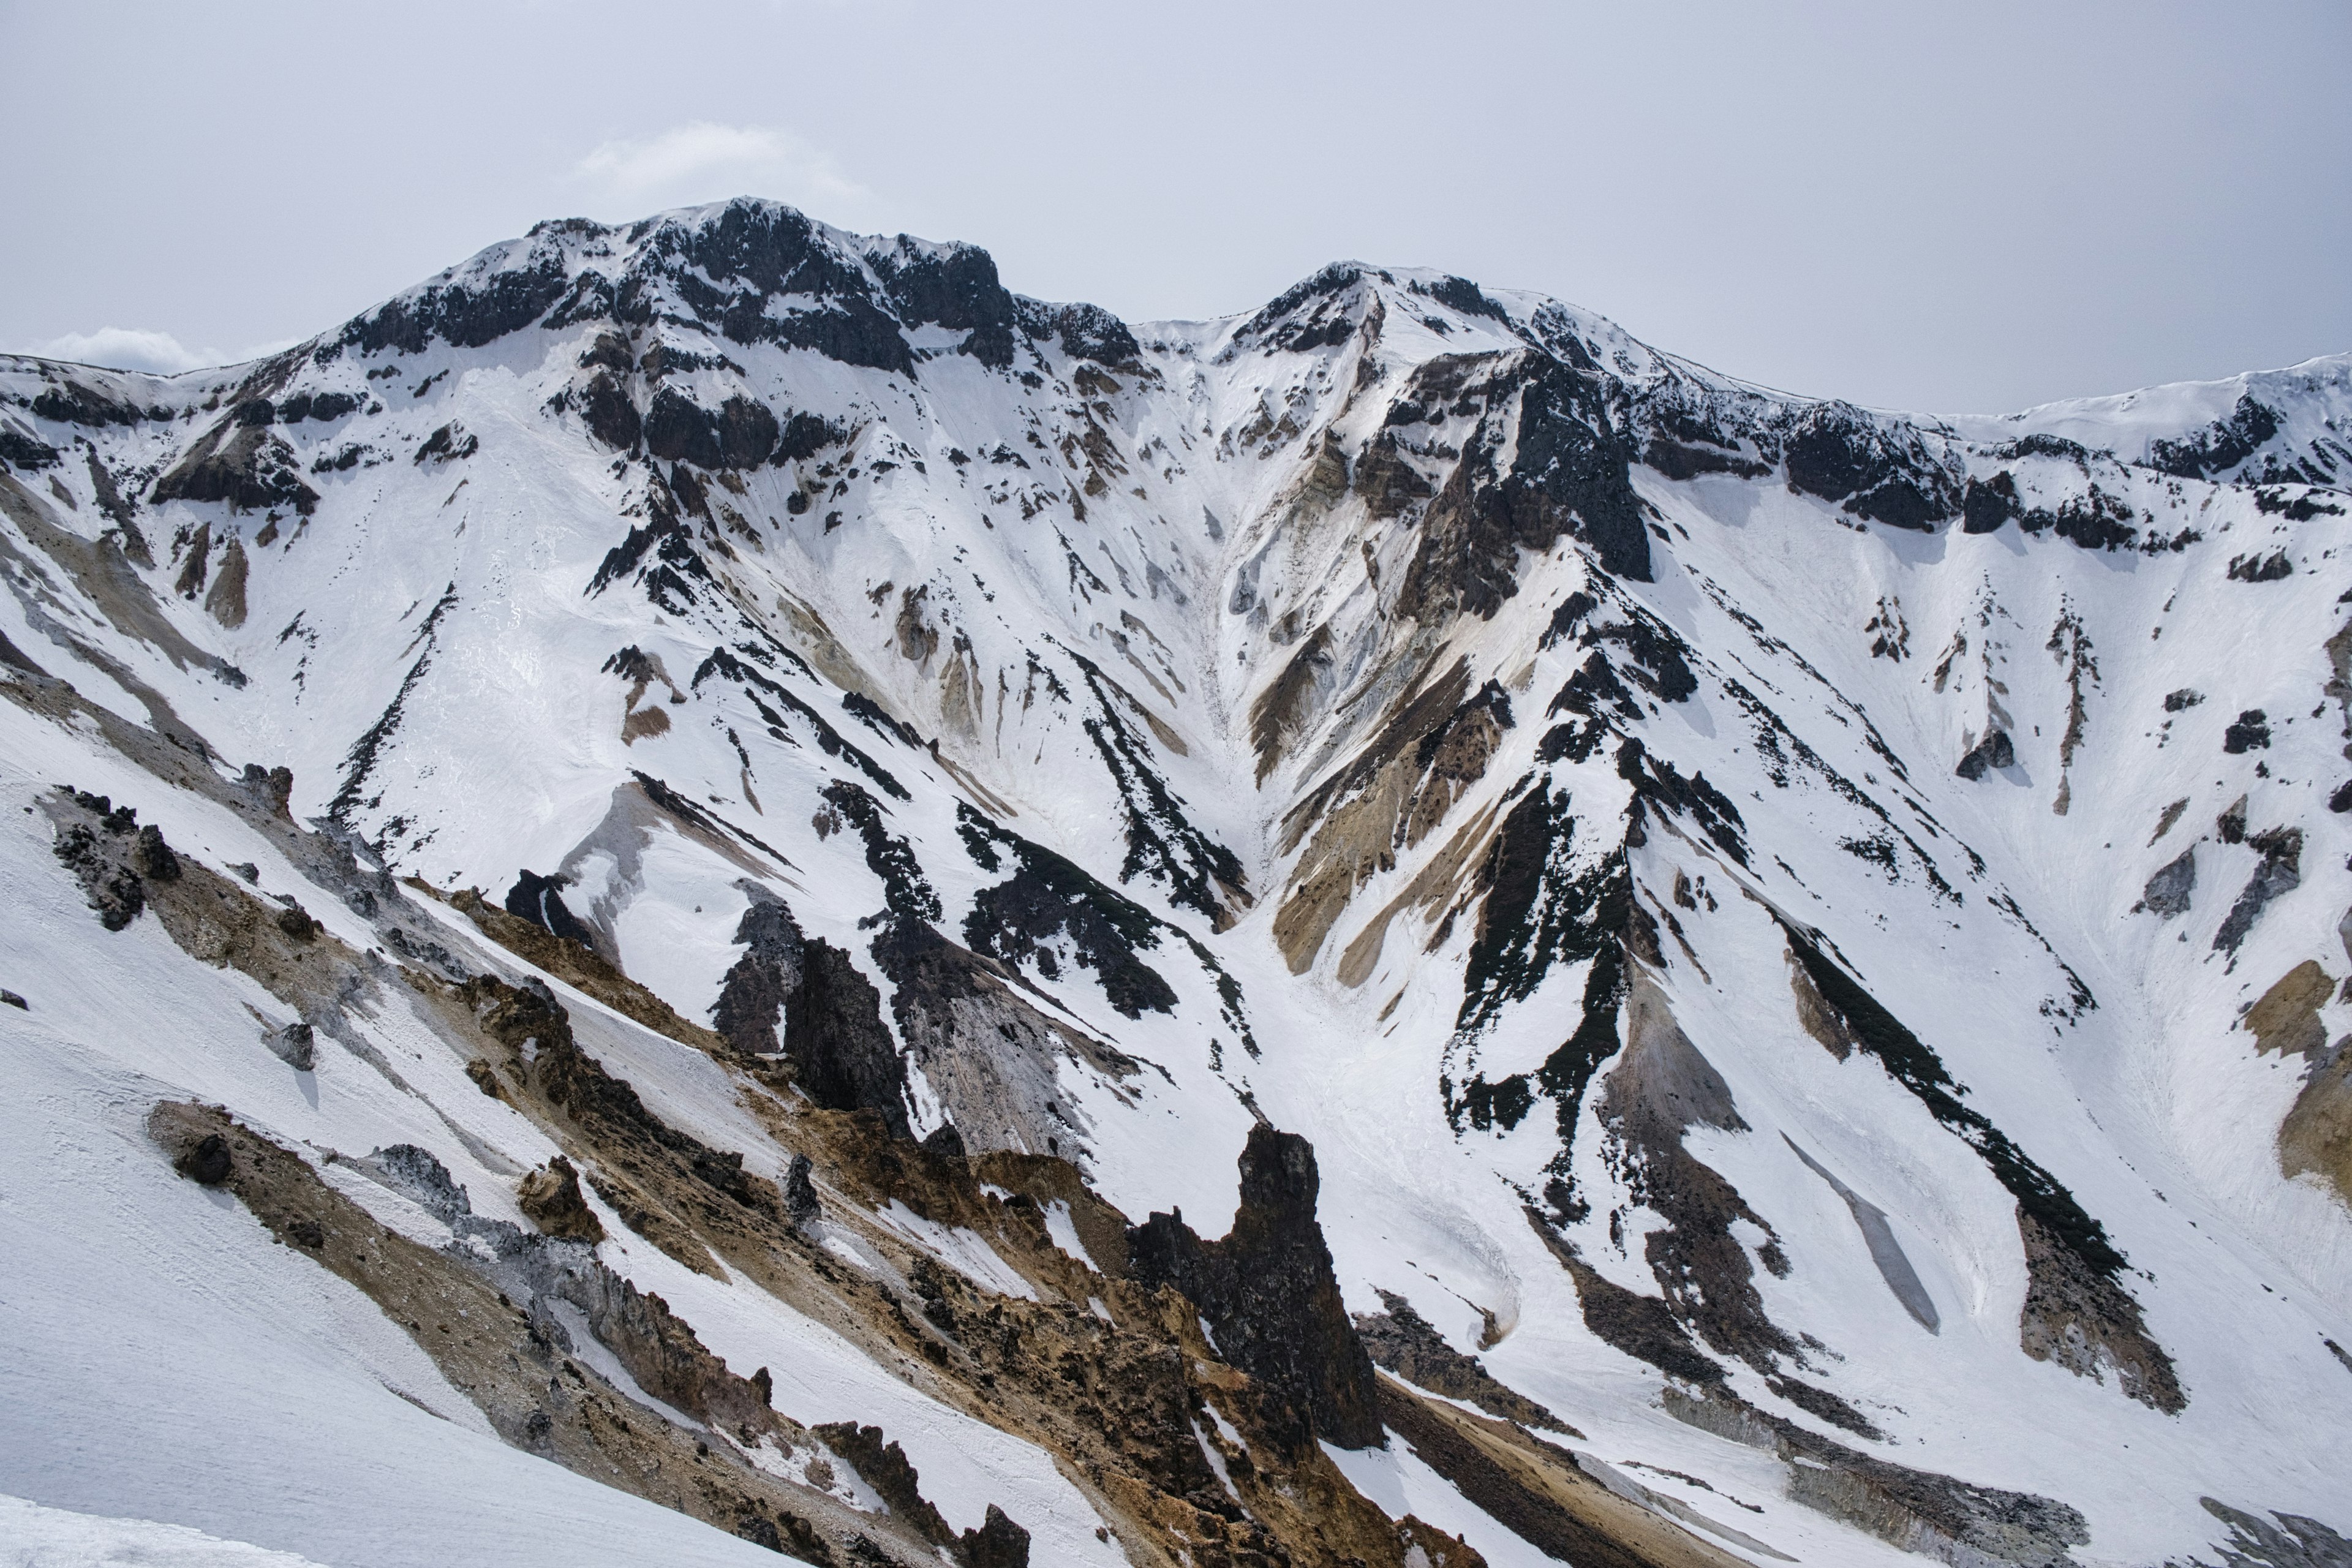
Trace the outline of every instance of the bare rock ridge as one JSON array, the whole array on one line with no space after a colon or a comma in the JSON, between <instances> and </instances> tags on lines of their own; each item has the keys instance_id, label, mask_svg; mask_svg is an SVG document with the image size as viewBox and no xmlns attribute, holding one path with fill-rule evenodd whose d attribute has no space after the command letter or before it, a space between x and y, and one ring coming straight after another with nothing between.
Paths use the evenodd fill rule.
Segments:
<instances>
[{"instance_id":1,"label":"bare rock ridge","mask_svg":"<svg viewBox=\"0 0 2352 1568\"><path fill-rule=\"evenodd\" d=\"M1155 1214L1128 1233L1130 1268L1143 1283L1172 1285L1199 1308L1220 1354L1287 1398L1296 1412L1295 1442L1321 1438L1343 1447L1378 1447L1382 1441L1371 1362L1347 1315L1315 1211L1319 1184L1313 1149L1305 1139L1262 1123L1253 1128L1240 1159L1241 1195L1229 1234L1220 1240L1203 1241L1174 1213Z\"/></svg>"}]
</instances>

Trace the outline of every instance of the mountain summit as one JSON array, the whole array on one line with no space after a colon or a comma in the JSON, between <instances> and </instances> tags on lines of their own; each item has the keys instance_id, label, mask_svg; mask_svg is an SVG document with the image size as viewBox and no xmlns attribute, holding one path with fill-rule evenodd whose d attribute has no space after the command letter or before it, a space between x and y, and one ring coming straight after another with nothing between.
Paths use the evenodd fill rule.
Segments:
<instances>
[{"instance_id":1,"label":"mountain summit","mask_svg":"<svg viewBox=\"0 0 2352 1568\"><path fill-rule=\"evenodd\" d=\"M2352 1436L2352 358L1990 418L1906 416L1760 390L1654 350L1574 307L1427 270L1336 263L1246 317L1147 324L1012 293L977 247L855 235L742 199L623 225L545 223L277 357L168 379L0 358L1 994L4 1493L28 1539L127 1550L201 1531L227 1561L379 1563L662 1562L1506 1564L2336 1564L2352 1550L2341 1459Z\"/></svg>"}]
</instances>

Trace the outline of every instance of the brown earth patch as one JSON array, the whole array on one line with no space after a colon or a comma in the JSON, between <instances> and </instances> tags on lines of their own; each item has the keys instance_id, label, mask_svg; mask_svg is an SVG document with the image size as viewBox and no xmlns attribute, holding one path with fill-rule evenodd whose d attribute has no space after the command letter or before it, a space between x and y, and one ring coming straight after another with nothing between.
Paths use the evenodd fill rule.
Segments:
<instances>
[{"instance_id":1,"label":"brown earth patch","mask_svg":"<svg viewBox=\"0 0 2352 1568\"><path fill-rule=\"evenodd\" d=\"M2317 1010L2330 1000L2336 984L2315 961L2305 960L2276 982L2247 1010L2240 1026L2255 1036L2258 1052L2309 1056L2326 1046L2326 1032Z\"/></svg>"}]
</instances>

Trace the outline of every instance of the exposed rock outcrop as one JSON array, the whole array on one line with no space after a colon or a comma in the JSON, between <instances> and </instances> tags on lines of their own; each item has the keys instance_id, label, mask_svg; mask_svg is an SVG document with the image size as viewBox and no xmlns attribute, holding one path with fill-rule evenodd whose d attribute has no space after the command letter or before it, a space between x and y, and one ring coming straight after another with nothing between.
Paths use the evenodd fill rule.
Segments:
<instances>
[{"instance_id":1,"label":"exposed rock outcrop","mask_svg":"<svg viewBox=\"0 0 2352 1568\"><path fill-rule=\"evenodd\" d=\"M1295 1414L1290 1437L1295 1447L1318 1437L1344 1447L1375 1447L1382 1441L1372 1364L1346 1312L1315 1211L1319 1181L1311 1145L1303 1138L1261 1123L1254 1127L1240 1159L1240 1205L1227 1237L1204 1242L1175 1214L1157 1214L1128 1233L1132 1269L1140 1282L1172 1285L1199 1308L1223 1357L1286 1399Z\"/></svg>"},{"instance_id":2,"label":"exposed rock outcrop","mask_svg":"<svg viewBox=\"0 0 2352 1568\"><path fill-rule=\"evenodd\" d=\"M526 1173L518 1187L518 1203L523 1213L547 1236L597 1244L605 1237L604 1226L585 1202L575 1169L563 1155L554 1155L544 1168Z\"/></svg>"},{"instance_id":3,"label":"exposed rock outcrop","mask_svg":"<svg viewBox=\"0 0 2352 1568\"><path fill-rule=\"evenodd\" d=\"M1376 1364L1416 1386L1454 1398L1472 1402L1498 1418L1576 1437L1583 1436L1543 1406L1493 1378L1477 1358L1457 1351L1400 1295L1382 1289L1383 1313L1356 1315L1353 1321L1369 1354Z\"/></svg>"},{"instance_id":4,"label":"exposed rock outcrop","mask_svg":"<svg viewBox=\"0 0 2352 1568\"><path fill-rule=\"evenodd\" d=\"M870 1110L878 1114L893 1137L909 1137L904 1069L895 1043L882 1020L880 994L846 952L818 938L803 946L800 987L787 1001L782 1049L795 1069L796 1081L817 1105L835 1110Z\"/></svg>"}]
</instances>

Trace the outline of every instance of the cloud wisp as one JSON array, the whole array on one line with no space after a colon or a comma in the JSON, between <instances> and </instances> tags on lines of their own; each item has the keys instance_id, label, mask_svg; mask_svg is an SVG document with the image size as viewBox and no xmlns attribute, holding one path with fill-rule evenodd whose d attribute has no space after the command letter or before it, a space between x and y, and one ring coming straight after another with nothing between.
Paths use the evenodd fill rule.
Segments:
<instances>
[{"instance_id":1,"label":"cloud wisp","mask_svg":"<svg viewBox=\"0 0 2352 1568\"><path fill-rule=\"evenodd\" d=\"M588 153L573 168L573 178L627 206L634 216L649 205L684 205L744 194L764 195L804 207L819 217L861 212L872 205L873 195L842 172L831 155L792 132L776 127L692 121L645 137L607 141Z\"/></svg>"},{"instance_id":2,"label":"cloud wisp","mask_svg":"<svg viewBox=\"0 0 2352 1568\"><path fill-rule=\"evenodd\" d=\"M194 370L245 363L286 348L301 340L289 339L256 345L231 353L215 348L188 348L168 331L107 326L89 333L72 332L26 346L21 352L30 355L120 370L173 375Z\"/></svg>"}]
</instances>

